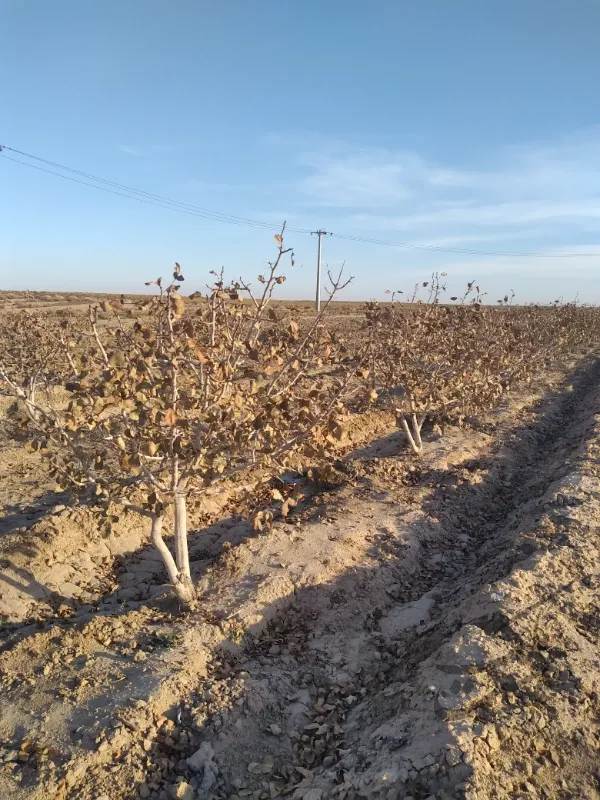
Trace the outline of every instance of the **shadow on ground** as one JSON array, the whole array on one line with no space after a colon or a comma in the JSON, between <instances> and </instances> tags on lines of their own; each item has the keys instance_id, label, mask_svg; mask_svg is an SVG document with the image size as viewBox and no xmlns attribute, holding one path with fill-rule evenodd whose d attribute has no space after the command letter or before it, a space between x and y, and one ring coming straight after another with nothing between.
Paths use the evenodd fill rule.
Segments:
<instances>
[{"instance_id":1,"label":"shadow on ground","mask_svg":"<svg viewBox=\"0 0 600 800\"><path fill-rule=\"evenodd\" d=\"M46 492L36 499L33 503L25 505L10 505L5 508L5 512L0 519L0 537L20 528L30 527L45 516L50 513L58 506L66 503L68 499L66 493L52 492Z\"/></svg>"},{"instance_id":2,"label":"shadow on ground","mask_svg":"<svg viewBox=\"0 0 600 800\"><path fill-rule=\"evenodd\" d=\"M600 378L600 360L580 366L564 381L573 391L554 392L546 396L524 424L505 429L495 453L466 462L454 470L421 470L418 487L428 490L420 503L423 513L415 524L409 522L399 513L396 532L373 531L370 555L380 563L375 569L358 566L326 584L300 589L285 599L297 618L294 648L283 651L273 637L286 638L281 601L265 608L261 624L245 633L247 648L237 648L230 638L222 637L226 653L210 678L212 686L245 672L250 693L260 684L268 697L257 712L244 718L245 736L223 723L232 714L214 711L202 685L195 696L181 697L166 714L178 729L192 729L199 710L206 709L206 725L186 744L162 732L150 743L154 762L167 764L160 769L160 783L182 779L196 785L199 777L185 761L203 739L213 739L220 730L219 753L232 751L229 763L224 754L220 763L224 773L233 778L240 765L256 759L256 743L263 740L266 723L279 724L286 697L298 690L312 692L311 698L328 691L333 675L352 659L360 668L350 676L351 691L360 691L361 699L351 712L333 709L331 718L345 725L346 733L302 767L313 771L323 764L332 773L334 783L343 783L348 768L347 755L355 754L386 721L393 727L394 720L411 713L409 699L385 700L384 691L393 684L411 685L422 662L438 650L461 626L448 610L485 585L501 579L537 549L556 545L526 538L529 528L534 532L544 512L540 502L554 482L576 469L577 454L592 433ZM229 519L189 535L195 576L201 578L222 552L226 541L234 546L253 534L248 525ZM397 606L416 601L435 588L437 595L430 614L435 624L418 631L414 625L399 633L393 642L382 640L381 621ZM393 752L396 760L412 745L410 729L404 738L378 740L377 749ZM434 780L420 776L405 784L405 790L417 798L427 797L433 790ZM100 613L115 616L128 612L134 603L120 604L118 590L105 599ZM511 636L511 626L507 619L491 619L486 631ZM293 759L286 740L271 742L272 751L285 762ZM443 727L448 716L436 709L432 698L429 712L433 724ZM128 570L141 559L144 549L123 556ZM76 617L69 621L58 619L47 621L44 626L84 624ZM152 798L163 797L151 773L148 778ZM101 776L117 788L118 777L109 774L110 764ZM357 766L364 770L378 758L376 751ZM139 796L133 784L129 795L120 785L118 798ZM342 656L336 668L330 648L335 644ZM471 768L464 764L459 778L468 782ZM351 656L343 647L354 638L357 644ZM195 616L186 613L175 626L188 624ZM135 602L140 605L160 602L156 596ZM394 533L401 533L412 545L408 549ZM398 447L395 434L387 444ZM318 630L317 643L308 636Z\"/></svg>"},{"instance_id":3,"label":"shadow on ground","mask_svg":"<svg viewBox=\"0 0 600 800\"><path fill-rule=\"evenodd\" d=\"M226 640L225 654L194 696L185 696L166 713L171 720L153 743L154 761L176 757L175 768L147 775L152 797L161 798L159 784L183 780L195 788L203 778L184 759L197 749L199 741L217 739L218 759L230 779L235 777L251 790L260 789L260 778L244 777L246 762L257 762L256 742L262 742L279 762L303 763L287 745L264 737L267 724L282 725L281 708L285 700L307 691L313 699L330 691L336 660L328 645L367 632L357 658L361 668L353 676L347 693L362 693L362 700L350 711L333 709L326 721L345 725L347 735L303 764L301 768L327 772L333 785L343 784L349 769L360 774L376 763L380 749L394 763L412 746L411 731L394 736L394 722L411 713L410 699L386 700L386 687L413 684L420 665L454 635L462 624L445 612L487 584L502 579L536 550L569 545L568 530L548 543L536 527L551 506L546 495L551 485L576 469L576 459L592 432L600 375L600 361L581 367L565 380L573 391L549 393L526 423L507 429L495 454L465 462L455 471L422 470L420 486L431 490L422 504L425 515L411 528L399 514L398 526L416 545L409 554L390 531L373 531L371 556L380 560L385 553L385 563L374 569L356 567L329 583L299 590L288 599L298 624L294 628L279 603L265 610L263 622L247 635L245 648L231 655L231 640ZM242 719L247 736L241 737L234 724L223 727L223 719L207 699L206 689L234 679L238 674L246 674L250 694L262 685L263 694L273 695L257 709L255 696L247 700L256 712ZM412 625L391 643L382 643L380 623L395 606L413 602L435 589L438 597L432 611L433 625ZM421 775L400 785L398 797L424 798L439 790L439 797L461 797L461 792L444 794L443 781ZM164 745L172 727L194 729L192 713L205 708L206 727L184 747ZM498 614L474 623L487 633L511 641L519 640L511 621ZM433 729L460 720L460 714L440 711L432 697L429 709ZM562 587L551 591L524 610L525 616L562 594ZM472 767L463 763L454 770L454 784L464 785L472 775ZM480 723L494 723L495 711L482 705L477 712ZM378 736L372 752L359 754L389 722L389 735ZM286 628L295 632L292 652L277 643L285 641ZM509 682L502 689L511 692L519 689ZM347 654L337 663L343 672ZM527 534L540 534L533 545ZM389 447L398 447L393 435ZM531 657L543 663L535 650ZM493 661L485 667L493 672ZM310 645L313 636L320 644Z\"/></svg>"}]
</instances>

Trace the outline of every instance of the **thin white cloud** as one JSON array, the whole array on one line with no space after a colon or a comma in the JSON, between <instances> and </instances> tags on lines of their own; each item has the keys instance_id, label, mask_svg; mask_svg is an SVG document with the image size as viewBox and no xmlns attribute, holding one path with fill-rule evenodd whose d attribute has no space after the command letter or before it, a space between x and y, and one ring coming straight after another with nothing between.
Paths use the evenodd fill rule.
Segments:
<instances>
[{"instance_id":1,"label":"thin white cloud","mask_svg":"<svg viewBox=\"0 0 600 800\"><path fill-rule=\"evenodd\" d=\"M418 214L408 214L400 216L391 216L370 214L354 215L352 220L363 228L373 230L403 230L430 229L434 227L460 226L466 224L479 227L495 227L522 226L532 223L548 222L577 225L586 220L600 219L600 196L597 201L577 203L543 203L534 201L518 203L505 203L461 206L453 208L446 208Z\"/></svg>"},{"instance_id":2,"label":"thin white cloud","mask_svg":"<svg viewBox=\"0 0 600 800\"><path fill-rule=\"evenodd\" d=\"M172 145L163 144L143 146L125 144L121 144L117 147L121 152L138 158L173 152L176 148Z\"/></svg>"},{"instance_id":3,"label":"thin white cloud","mask_svg":"<svg viewBox=\"0 0 600 800\"><path fill-rule=\"evenodd\" d=\"M191 179L182 184L180 188L186 191L196 192L211 191L215 190L220 191L256 190L256 186L253 184L241 184L222 182L213 182L196 179Z\"/></svg>"},{"instance_id":4,"label":"thin white cloud","mask_svg":"<svg viewBox=\"0 0 600 800\"><path fill-rule=\"evenodd\" d=\"M427 245L432 247L447 248L461 248L489 243L497 243L509 241L514 241L515 237L514 232L508 231L484 234L475 231L457 235L451 235L435 237L428 236L427 241ZM529 230L529 235L543 236L543 228Z\"/></svg>"},{"instance_id":5,"label":"thin white cloud","mask_svg":"<svg viewBox=\"0 0 600 800\"><path fill-rule=\"evenodd\" d=\"M119 145L119 150L124 153L131 156L140 157L142 156L142 152L139 148L126 145Z\"/></svg>"},{"instance_id":6,"label":"thin white cloud","mask_svg":"<svg viewBox=\"0 0 600 800\"><path fill-rule=\"evenodd\" d=\"M351 143L317 136L297 137L270 137L271 144L291 149L300 175L295 185L297 206L331 216L349 232L391 234L397 231L414 242L488 242L537 237L549 244L559 244L557 237L568 236L571 241L578 233L589 235L597 230L600 217L600 126L551 142L534 143L490 153L484 167L436 162L412 151L365 147Z\"/></svg>"}]
</instances>

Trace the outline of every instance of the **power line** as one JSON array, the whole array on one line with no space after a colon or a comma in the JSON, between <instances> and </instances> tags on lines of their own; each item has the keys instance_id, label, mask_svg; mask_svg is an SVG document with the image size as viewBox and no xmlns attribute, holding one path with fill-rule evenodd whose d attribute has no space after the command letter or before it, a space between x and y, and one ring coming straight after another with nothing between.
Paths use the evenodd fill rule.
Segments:
<instances>
[{"instance_id":1,"label":"power line","mask_svg":"<svg viewBox=\"0 0 600 800\"><path fill-rule=\"evenodd\" d=\"M128 185L112 181L30 154L3 145L0 150L7 150L25 157L62 170L106 185L127 192L127 197L131 192L143 198L174 206L180 209L186 209L211 219L219 219L224 222L267 228L271 230L278 226L270 223L222 213L135 188ZM68 179L74 180L58 173L43 169L35 165L5 156L15 162ZM309 230L298 230L294 232L305 232L309 234ZM101 188L88 183L83 184L96 188Z\"/></svg>"},{"instance_id":2,"label":"power line","mask_svg":"<svg viewBox=\"0 0 600 800\"><path fill-rule=\"evenodd\" d=\"M279 225L249 220L245 221L233 219L224 219L216 212L212 214L199 209L197 210L182 208L175 205L169 205L163 202L156 201L133 195L113 189L101 186L69 176L32 164L2 154L2 158L15 162L42 172L54 175L79 184L112 194L140 202L169 210L175 211L197 217L238 225L264 229L275 230L280 228ZM287 228L293 232L309 233L309 231Z\"/></svg>"},{"instance_id":3,"label":"power line","mask_svg":"<svg viewBox=\"0 0 600 800\"><path fill-rule=\"evenodd\" d=\"M227 214L169 198L106 179L6 146L0 145L0 157L21 165L108 193L169 210L224 223L261 229L274 230L278 229L278 224ZM467 255L507 257L556 258L600 257L600 253L555 253L481 250L466 248L455 248L407 242L386 240L339 233L329 233L333 238L360 243L397 248ZM68 175L6 155L3 151L9 151L72 174ZM305 234L320 233L301 228L285 227L288 232ZM97 183L105 184L100 187Z\"/></svg>"},{"instance_id":4,"label":"power line","mask_svg":"<svg viewBox=\"0 0 600 800\"><path fill-rule=\"evenodd\" d=\"M450 248L441 246L392 241L333 233L331 235L336 238L362 243L401 248L405 248L436 252L443 252L459 254L489 256L531 257L540 258L568 258L591 257L600 257L600 253L551 253L524 251L493 251L464 248Z\"/></svg>"}]
</instances>

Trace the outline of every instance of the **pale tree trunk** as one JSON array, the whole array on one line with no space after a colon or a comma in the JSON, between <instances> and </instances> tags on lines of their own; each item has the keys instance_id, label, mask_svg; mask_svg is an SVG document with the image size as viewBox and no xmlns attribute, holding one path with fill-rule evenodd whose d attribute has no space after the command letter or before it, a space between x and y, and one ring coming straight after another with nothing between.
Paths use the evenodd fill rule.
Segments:
<instances>
[{"instance_id":1,"label":"pale tree trunk","mask_svg":"<svg viewBox=\"0 0 600 800\"><path fill-rule=\"evenodd\" d=\"M423 414L419 417L413 412L410 417L410 424L405 415L401 413L399 420L407 438L411 450L416 454L420 454L423 448L421 434L421 430L427 414Z\"/></svg>"},{"instance_id":2,"label":"pale tree trunk","mask_svg":"<svg viewBox=\"0 0 600 800\"><path fill-rule=\"evenodd\" d=\"M417 414L413 412L412 415L412 424L413 436L416 443L420 451L422 448L421 430L424 419L424 416L420 422L418 421Z\"/></svg>"},{"instance_id":3,"label":"pale tree trunk","mask_svg":"<svg viewBox=\"0 0 600 800\"><path fill-rule=\"evenodd\" d=\"M179 581L182 586L185 586L185 592L191 595L192 600L195 595L195 591L191 576L189 557L187 533L187 520L186 497L182 494L176 494L174 507L175 517L175 542L176 562L179 574Z\"/></svg>"},{"instance_id":4,"label":"pale tree trunk","mask_svg":"<svg viewBox=\"0 0 600 800\"><path fill-rule=\"evenodd\" d=\"M170 583L173 585L176 595L185 606L189 605L195 598L195 592L189 572L189 561L186 575L178 568L177 564L165 542L162 535L163 521L163 517L157 517L152 520L151 538L154 545L160 553L168 575ZM187 539L186 541L186 555L187 553Z\"/></svg>"},{"instance_id":5,"label":"pale tree trunk","mask_svg":"<svg viewBox=\"0 0 600 800\"><path fill-rule=\"evenodd\" d=\"M35 404L36 392L36 378L32 377L29 382L28 398L27 398L30 404Z\"/></svg>"}]
</instances>

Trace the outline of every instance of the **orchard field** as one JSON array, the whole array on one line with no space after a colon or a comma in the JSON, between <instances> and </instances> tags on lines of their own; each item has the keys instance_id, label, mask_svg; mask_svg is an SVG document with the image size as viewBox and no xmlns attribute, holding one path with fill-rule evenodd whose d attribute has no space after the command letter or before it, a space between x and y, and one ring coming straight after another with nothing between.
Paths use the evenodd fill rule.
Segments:
<instances>
[{"instance_id":1,"label":"orchard field","mask_svg":"<svg viewBox=\"0 0 600 800\"><path fill-rule=\"evenodd\" d=\"M213 273L211 288L195 286L179 264L138 296L3 292L0 296L0 795L3 800L191 800L195 798L443 800L453 798L600 798L600 309L575 304L519 305L509 296L492 305L473 281L458 298L447 297L443 272L384 304L343 302L344 275L330 275L331 299L318 317L309 303L278 301L289 251L277 236L274 262L252 285Z\"/></svg>"}]
</instances>

